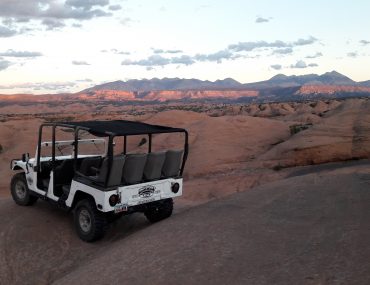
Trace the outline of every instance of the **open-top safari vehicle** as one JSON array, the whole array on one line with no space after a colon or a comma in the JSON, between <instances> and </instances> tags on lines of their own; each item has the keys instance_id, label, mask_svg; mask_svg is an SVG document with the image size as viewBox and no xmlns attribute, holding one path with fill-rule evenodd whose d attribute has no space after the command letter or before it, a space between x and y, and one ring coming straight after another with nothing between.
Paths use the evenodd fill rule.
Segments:
<instances>
[{"instance_id":1,"label":"open-top safari vehicle","mask_svg":"<svg viewBox=\"0 0 370 285\"><path fill-rule=\"evenodd\" d=\"M39 129L38 144L34 158L30 158L28 153L22 155L22 159L11 160L11 169L21 171L14 175L11 181L11 193L14 200L17 204L25 206L34 204L39 197L67 210L73 210L74 216L74 222L77 233L82 240L93 241L103 236L108 222L122 215L142 211L150 222L156 222L170 216L174 207L172 198L182 196L183 184L182 176L188 152L188 134L185 129L154 125L139 122L120 120L108 121L56 122L42 124ZM181 148L175 143L176 149L165 148L154 152L154 141L161 136L160 144L165 145L173 134L177 136L181 143ZM141 138L139 144L130 142L131 138ZM65 137L70 136L69 140L56 140L57 136ZM51 139L46 141L45 136Z\"/></svg>"}]
</instances>

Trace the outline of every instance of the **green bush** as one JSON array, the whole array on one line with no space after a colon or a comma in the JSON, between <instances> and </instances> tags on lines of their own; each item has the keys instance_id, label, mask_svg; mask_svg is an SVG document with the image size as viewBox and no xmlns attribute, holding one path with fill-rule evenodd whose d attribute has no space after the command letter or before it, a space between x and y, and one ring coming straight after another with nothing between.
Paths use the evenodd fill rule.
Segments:
<instances>
[{"instance_id":1,"label":"green bush","mask_svg":"<svg viewBox=\"0 0 370 285\"><path fill-rule=\"evenodd\" d=\"M299 132L307 129L312 126L312 123L307 123L309 124L298 124L292 125L289 127L290 129L291 136L292 135L299 133Z\"/></svg>"}]
</instances>

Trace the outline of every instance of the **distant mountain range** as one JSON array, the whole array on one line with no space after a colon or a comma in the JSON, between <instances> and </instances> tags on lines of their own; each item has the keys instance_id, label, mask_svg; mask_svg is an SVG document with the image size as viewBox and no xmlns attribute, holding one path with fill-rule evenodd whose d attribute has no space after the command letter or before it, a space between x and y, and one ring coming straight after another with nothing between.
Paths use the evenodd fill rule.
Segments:
<instances>
[{"instance_id":1,"label":"distant mountain range","mask_svg":"<svg viewBox=\"0 0 370 285\"><path fill-rule=\"evenodd\" d=\"M140 92L147 91L170 90L186 90L217 89L221 89L238 88L244 85L233 79L229 78L222 80L218 80L213 82L208 80L204 81L196 79L165 78L161 79L155 78L152 79L133 80L123 81L116 81L94 86L94 87L86 89L80 92L83 93L93 91L108 90Z\"/></svg>"},{"instance_id":2,"label":"distant mountain range","mask_svg":"<svg viewBox=\"0 0 370 285\"><path fill-rule=\"evenodd\" d=\"M115 81L95 86L73 94L38 95L36 96L24 94L14 95L0 95L0 105L12 104L16 102L22 103L62 101L69 102L117 102L114 104L147 104L167 102L202 102L209 101L226 103L231 102L250 102L295 101L318 99L359 97L370 97L370 81L357 82L335 71L320 75L312 74L297 76L288 76L279 74L265 81L243 84L231 78L214 81L204 81L197 79L166 78L160 79L156 78L139 80Z\"/></svg>"},{"instance_id":3,"label":"distant mountain range","mask_svg":"<svg viewBox=\"0 0 370 285\"><path fill-rule=\"evenodd\" d=\"M111 90L120 91L142 92L149 91L172 90L211 90L234 89L243 89L256 90L281 87L281 88L290 87L295 87L307 85L352 86L359 86L370 87L370 81L358 82L354 81L346 76L335 71L322 74L323 75L312 74L297 76L296 75L288 76L281 74L275 76L268 80L252 83L243 84L231 78L227 78L222 80L217 80L213 82L208 80L204 81L197 79L166 78L160 79L157 78L149 79L121 81L122 80L101 84L84 90L79 93L87 93L93 91Z\"/></svg>"}]
</instances>

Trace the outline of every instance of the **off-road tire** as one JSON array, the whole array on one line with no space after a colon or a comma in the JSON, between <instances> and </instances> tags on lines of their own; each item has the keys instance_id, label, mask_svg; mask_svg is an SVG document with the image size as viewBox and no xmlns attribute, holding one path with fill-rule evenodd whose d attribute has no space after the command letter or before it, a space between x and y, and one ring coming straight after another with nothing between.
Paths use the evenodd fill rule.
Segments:
<instances>
[{"instance_id":1,"label":"off-road tire","mask_svg":"<svg viewBox=\"0 0 370 285\"><path fill-rule=\"evenodd\" d=\"M84 199L78 202L74 210L74 225L77 233L80 238L84 241L88 242L92 242L97 240L103 237L106 231L107 223L105 215L101 212L97 210L95 203L92 199Z\"/></svg>"},{"instance_id":2,"label":"off-road tire","mask_svg":"<svg viewBox=\"0 0 370 285\"><path fill-rule=\"evenodd\" d=\"M173 200L174 199L171 198L153 203L150 206L145 212L144 210L144 214L148 220L152 223L154 223L162 220L171 216L173 211Z\"/></svg>"},{"instance_id":3,"label":"off-road tire","mask_svg":"<svg viewBox=\"0 0 370 285\"><path fill-rule=\"evenodd\" d=\"M16 204L23 206L28 206L32 205L36 202L38 198L37 197L30 194L30 191L27 184L26 178L24 173L18 173L13 176L11 180L10 189L12 197Z\"/></svg>"}]
</instances>

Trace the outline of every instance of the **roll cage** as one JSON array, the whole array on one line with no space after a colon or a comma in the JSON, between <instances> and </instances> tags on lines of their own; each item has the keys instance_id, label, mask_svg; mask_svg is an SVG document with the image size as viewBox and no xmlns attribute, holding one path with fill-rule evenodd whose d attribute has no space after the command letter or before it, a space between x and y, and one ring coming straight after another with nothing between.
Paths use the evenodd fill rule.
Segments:
<instances>
[{"instance_id":1,"label":"roll cage","mask_svg":"<svg viewBox=\"0 0 370 285\"><path fill-rule=\"evenodd\" d=\"M179 175L182 176L187 158L188 154L188 133L185 129L168 127L159 125L153 125L140 122L123 120L113 120L111 121L93 121L71 122L61 122L45 123L40 126L39 129L38 145L36 155L36 165L34 166L34 170L39 176L41 169L41 153L43 128L48 127L52 127L51 154L51 169L54 173L56 166L56 156L55 152L57 143L56 142L56 128L59 127L71 129L74 134L74 140L71 145L73 146L73 157L74 161L73 166L74 174L78 173L78 157L79 145L81 142L79 135L81 131L85 131L97 137L108 137L108 145L106 150L106 154L108 159L108 171L104 181L104 186L106 187L110 173L114 154L113 149L114 137L123 137L123 154L126 155L127 149L127 137L137 135L148 135L148 153L152 152L152 138L153 134L175 133L184 133L184 152ZM53 179L53 183L55 184L55 179Z\"/></svg>"}]
</instances>

